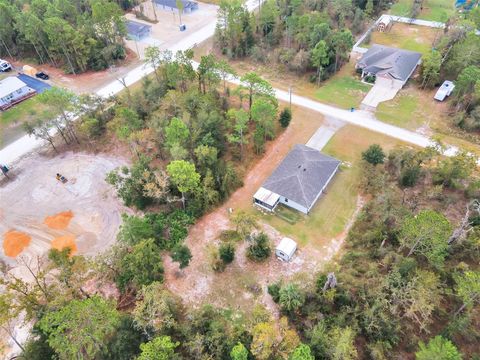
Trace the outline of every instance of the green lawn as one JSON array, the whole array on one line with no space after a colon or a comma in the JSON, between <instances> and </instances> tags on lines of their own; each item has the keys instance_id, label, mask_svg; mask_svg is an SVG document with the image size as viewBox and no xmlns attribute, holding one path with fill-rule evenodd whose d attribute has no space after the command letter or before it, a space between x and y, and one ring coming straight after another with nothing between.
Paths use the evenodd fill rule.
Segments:
<instances>
[{"instance_id":1,"label":"green lawn","mask_svg":"<svg viewBox=\"0 0 480 360\"><path fill-rule=\"evenodd\" d=\"M32 120L38 114L44 109L43 105L40 103L37 96L35 96L18 104L7 110L0 113L0 145L6 140L5 138L10 131L6 131L7 128L17 127L21 125L23 122Z\"/></svg>"},{"instance_id":2,"label":"green lawn","mask_svg":"<svg viewBox=\"0 0 480 360\"><path fill-rule=\"evenodd\" d=\"M445 22L455 13L454 2L453 0L425 0L424 2L423 9L417 17L419 19L442 22ZM414 0L399 0L390 8L390 13L394 15L403 16L408 17Z\"/></svg>"},{"instance_id":3,"label":"green lawn","mask_svg":"<svg viewBox=\"0 0 480 360\"><path fill-rule=\"evenodd\" d=\"M419 110L419 102L417 97L400 92L395 98L389 101L380 103L375 114L378 119L397 126L405 128L414 129L421 125L423 119L419 119L421 117L414 114Z\"/></svg>"},{"instance_id":4,"label":"green lawn","mask_svg":"<svg viewBox=\"0 0 480 360\"><path fill-rule=\"evenodd\" d=\"M319 88L315 92L315 98L325 103L336 105L345 109L348 109L352 107L358 107L363 99L370 89L372 87L363 83L352 75L347 74L347 75L338 74L327 81Z\"/></svg>"}]
</instances>

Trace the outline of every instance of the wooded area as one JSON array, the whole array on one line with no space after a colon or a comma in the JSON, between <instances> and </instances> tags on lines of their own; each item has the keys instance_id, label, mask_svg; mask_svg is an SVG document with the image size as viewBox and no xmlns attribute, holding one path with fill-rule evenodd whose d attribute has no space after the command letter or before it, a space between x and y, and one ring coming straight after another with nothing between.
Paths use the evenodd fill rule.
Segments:
<instances>
[{"instance_id":1,"label":"wooded area","mask_svg":"<svg viewBox=\"0 0 480 360\"><path fill-rule=\"evenodd\" d=\"M63 67L66 72L75 74L91 70L102 70L119 60L124 59L126 54L123 42L126 30L121 7L115 2L108 0L76 1L68 0L48 1L44 0L16 1L0 0L0 56L27 58L34 58L39 64L48 63L56 67ZM131 6L127 1L120 4L125 8Z\"/></svg>"},{"instance_id":2,"label":"wooded area","mask_svg":"<svg viewBox=\"0 0 480 360\"><path fill-rule=\"evenodd\" d=\"M443 360L480 359L480 200L476 156L462 150L452 157L443 156L444 146L439 142L425 149L401 147L387 152L375 143L357 155L362 161L360 196L365 203L349 230L339 254L308 282L298 278L270 283L267 291L278 316L252 298L249 311L211 305L191 306L165 286L165 256L178 263L177 276L181 277L194 255L186 244L190 227L229 198L243 183L246 170L262 156L267 146L295 120L295 113L278 103L272 85L253 71L241 76L242 85L232 86L226 80L236 73L229 63L212 55L203 56L195 69L191 50L174 53L150 46L146 51L146 61L154 70L152 74L115 97L78 96L69 91L55 87L38 95L46 109L24 127L29 134L47 141L55 152L74 147L91 151L114 144L128 153L132 163L108 173L106 180L131 212L123 215L116 243L106 252L93 258L71 254L71 249L51 250L47 257L30 261L17 257L34 280L29 282L5 271L0 283L5 289L0 295L0 326L22 350L18 358L31 360L70 359L142 360L209 359L235 360L392 359ZM216 46L230 58L250 57L266 63L273 58L299 74L310 73L317 84L332 75L348 60L354 34L362 30L365 19L380 13L387 5L382 1L267 0L256 15L252 15L237 0L221 1L216 34ZM122 10L132 5L126 2L56 0L0 1L0 50L13 56L36 56L40 62L51 62L72 72L104 68L124 55ZM423 63L421 76L427 88L446 76L458 77L453 102L459 113L459 125L475 130L480 104L480 46L471 28L451 26ZM204 265L221 277L245 244L244 261L257 265L273 256L272 240L254 215L237 209L229 217L228 227L208 249ZM22 345L13 329L18 318L33 325L30 338ZM56 137L48 130L56 128Z\"/></svg>"}]
</instances>

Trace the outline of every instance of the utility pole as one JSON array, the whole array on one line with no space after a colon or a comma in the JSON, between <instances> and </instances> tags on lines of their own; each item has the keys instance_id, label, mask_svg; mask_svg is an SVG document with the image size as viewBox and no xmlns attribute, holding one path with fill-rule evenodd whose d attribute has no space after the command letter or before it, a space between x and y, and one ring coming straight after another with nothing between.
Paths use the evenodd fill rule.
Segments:
<instances>
[{"instance_id":1,"label":"utility pole","mask_svg":"<svg viewBox=\"0 0 480 360\"><path fill-rule=\"evenodd\" d=\"M291 113L292 105L292 88L293 87L289 86L289 91L288 89L289 95L289 105L290 111Z\"/></svg>"}]
</instances>

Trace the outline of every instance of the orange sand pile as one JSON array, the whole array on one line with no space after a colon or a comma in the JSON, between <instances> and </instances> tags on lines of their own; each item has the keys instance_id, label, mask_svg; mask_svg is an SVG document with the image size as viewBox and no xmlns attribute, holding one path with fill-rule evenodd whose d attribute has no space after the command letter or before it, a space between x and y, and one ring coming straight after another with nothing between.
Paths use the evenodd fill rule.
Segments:
<instances>
[{"instance_id":1,"label":"orange sand pile","mask_svg":"<svg viewBox=\"0 0 480 360\"><path fill-rule=\"evenodd\" d=\"M54 229L61 230L66 229L74 215L72 211L65 211L52 216L49 216L45 218L44 222L49 228Z\"/></svg>"},{"instance_id":2,"label":"orange sand pile","mask_svg":"<svg viewBox=\"0 0 480 360\"><path fill-rule=\"evenodd\" d=\"M56 238L52 240L51 244L52 248L59 250L62 250L68 247L72 250L70 254L72 255L77 252L77 246L75 241L75 237L72 235L65 235Z\"/></svg>"},{"instance_id":3,"label":"orange sand pile","mask_svg":"<svg viewBox=\"0 0 480 360\"><path fill-rule=\"evenodd\" d=\"M31 241L31 237L28 235L18 231L12 230L5 233L4 236L3 246L5 255L13 258L17 256L29 245Z\"/></svg>"}]
</instances>

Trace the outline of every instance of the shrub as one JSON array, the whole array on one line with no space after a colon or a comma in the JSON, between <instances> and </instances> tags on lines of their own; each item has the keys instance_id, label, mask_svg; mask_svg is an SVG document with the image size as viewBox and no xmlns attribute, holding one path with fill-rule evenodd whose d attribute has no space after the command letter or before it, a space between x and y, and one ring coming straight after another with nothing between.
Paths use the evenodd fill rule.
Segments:
<instances>
[{"instance_id":1,"label":"shrub","mask_svg":"<svg viewBox=\"0 0 480 360\"><path fill-rule=\"evenodd\" d=\"M220 272L224 271L226 266L224 262L220 257L219 248L213 245L212 245L207 248L208 254L210 267L216 272Z\"/></svg>"},{"instance_id":2,"label":"shrub","mask_svg":"<svg viewBox=\"0 0 480 360\"><path fill-rule=\"evenodd\" d=\"M291 283L284 286L282 286L279 292L279 302L281 307L283 311L288 312L293 312L299 309L305 302L305 297L302 291L298 287L297 285Z\"/></svg>"},{"instance_id":3,"label":"shrub","mask_svg":"<svg viewBox=\"0 0 480 360\"><path fill-rule=\"evenodd\" d=\"M369 163L373 165L383 164L385 158L385 154L382 149L380 145L376 144L372 144L367 150L362 153L362 158Z\"/></svg>"},{"instance_id":4,"label":"shrub","mask_svg":"<svg viewBox=\"0 0 480 360\"><path fill-rule=\"evenodd\" d=\"M421 173L421 167L417 165L413 165L415 166L408 167L403 169L400 175L400 182L401 186L406 187L411 187L415 186L419 178Z\"/></svg>"},{"instance_id":5,"label":"shrub","mask_svg":"<svg viewBox=\"0 0 480 360\"><path fill-rule=\"evenodd\" d=\"M235 247L230 243L224 243L220 245L219 250L219 256L221 260L222 260L224 264L228 264L232 262L234 260L235 254Z\"/></svg>"},{"instance_id":6,"label":"shrub","mask_svg":"<svg viewBox=\"0 0 480 360\"><path fill-rule=\"evenodd\" d=\"M281 282L275 282L277 283L270 284L267 289L269 294L270 294L274 302L278 303L280 299L280 294Z\"/></svg>"},{"instance_id":7,"label":"shrub","mask_svg":"<svg viewBox=\"0 0 480 360\"><path fill-rule=\"evenodd\" d=\"M271 250L270 241L268 237L265 233L262 232L257 235L253 236L250 241L251 243L247 250L247 256L250 260L259 262L264 260L268 258L271 254Z\"/></svg>"},{"instance_id":8,"label":"shrub","mask_svg":"<svg viewBox=\"0 0 480 360\"><path fill-rule=\"evenodd\" d=\"M289 108L285 108L280 114L279 121L282 127L284 128L288 127L289 124L291 120L292 116L291 112Z\"/></svg>"}]
</instances>

